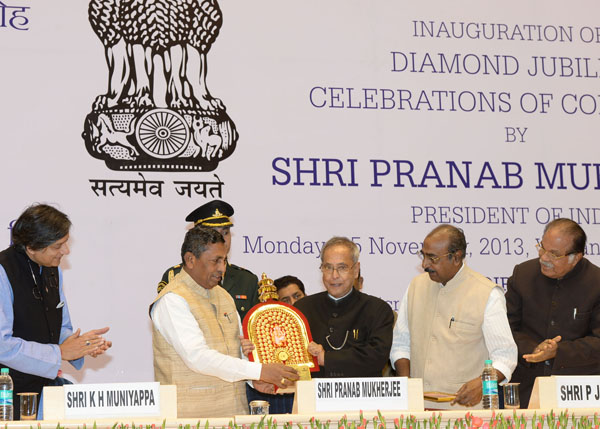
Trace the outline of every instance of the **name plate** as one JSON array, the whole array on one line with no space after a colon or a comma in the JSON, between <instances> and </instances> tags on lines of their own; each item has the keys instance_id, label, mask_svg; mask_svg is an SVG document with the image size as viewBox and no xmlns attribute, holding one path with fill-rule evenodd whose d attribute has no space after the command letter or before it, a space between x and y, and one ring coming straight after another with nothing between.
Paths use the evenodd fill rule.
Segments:
<instances>
[{"instance_id":1,"label":"name plate","mask_svg":"<svg viewBox=\"0 0 600 429\"><path fill-rule=\"evenodd\" d=\"M596 408L600 407L600 376L555 376L556 382L557 405L561 408Z\"/></svg>"},{"instance_id":2,"label":"name plate","mask_svg":"<svg viewBox=\"0 0 600 429\"><path fill-rule=\"evenodd\" d=\"M349 378L315 379L315 411L320 412L375 410L408 410L408 385L406 377L387 377L385 378Z\"/></svg>"},{"instance_id":3,"label":"name plate","mask_svg":"<svg viewBox=\"0 0 600 429\"><path fill-rule=\"evenodd\" d=\"M95 417L99 418L110 417L153 416L160 416L160 382L144 382L142 383L118 383L96 384L82 384L64 385L64 396L65 418L70 419Z\"/></svg>"}]
</instances>

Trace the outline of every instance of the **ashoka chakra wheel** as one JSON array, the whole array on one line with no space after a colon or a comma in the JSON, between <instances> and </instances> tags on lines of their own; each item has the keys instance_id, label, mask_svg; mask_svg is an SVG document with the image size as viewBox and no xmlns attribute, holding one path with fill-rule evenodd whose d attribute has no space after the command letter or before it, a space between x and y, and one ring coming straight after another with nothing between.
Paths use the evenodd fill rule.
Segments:
<instances>
[{"instance_id":1,"label":"ashoka chakra wheel","mask_svg":"<svg viewBox=\"0 0 600 429\"><path fill-rule=\"evenodd\" d=\"M145 113L140 119L136 127L136 135L139 145L144 152L156 158L170 158L175 157L183 152L186 148L189 142L190 136L189 128L183 117L177 113L167 109L156 109Z\"/></svg>"}]
</instances>

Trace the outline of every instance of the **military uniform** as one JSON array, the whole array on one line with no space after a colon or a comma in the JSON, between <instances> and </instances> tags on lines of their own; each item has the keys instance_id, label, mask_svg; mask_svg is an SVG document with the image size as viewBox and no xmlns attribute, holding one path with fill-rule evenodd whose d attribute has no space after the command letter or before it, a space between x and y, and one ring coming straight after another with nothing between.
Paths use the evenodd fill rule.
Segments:
<instances>
[{"instance_id":1,"label":"military uniform","mask_svg":"<svg viewBox=\"0 0 600 429\"><path fill-rule=\"evenodd\" d=\"M250 309L259 302L258 297L258 277L250 271L233 264L228 263L222 284L222 286L233 298L238 312L242 321ZM182 265L178 264L167 270L163 275L161 280L158 285L157 292L160 293L163 288L181 271Z\"/></svg>"}]
</instances>

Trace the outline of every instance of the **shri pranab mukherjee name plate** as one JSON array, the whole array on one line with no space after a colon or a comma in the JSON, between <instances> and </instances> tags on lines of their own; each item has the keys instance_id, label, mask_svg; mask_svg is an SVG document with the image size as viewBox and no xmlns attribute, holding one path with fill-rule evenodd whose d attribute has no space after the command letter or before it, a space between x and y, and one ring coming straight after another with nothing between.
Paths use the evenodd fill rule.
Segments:
<instances>
[{"instance_id":1,"label":"shri pranab mukherjee name plate","mask_svg":"<svg viewBox=\"0 0 600 429\"><path fill-rule=\"evenodd\" d=\"M556 383L557 405L561 408L595 408L600 407L600 376L555 376Z\"/></svg>"},{"instance_id":2,"label":"shri pranab mukherjee name plate","mask_svg":"<svg viewBox=\"0 0 600 429\"><path fill-rule=\"evenodd\" d=\"M366 410L408 410L408 385L406 377L387 377L385 378L349 378L315 379L315 408L317 412L353 411Z\"/></svg>"},{"instance_id":3,"label":"shri pranab mukherjee name plate","mask_svg":"<svg viewBox=\"0 0 600 429\"><path fill-rule=\"evenodd\" d=\"M144 382L142 383L118 383L96 384L82 384L64 385L65 418L70 419L95 417L99 418L106 417L153 416L160 416L160 382Z\"/></svg>"}]
</instances>

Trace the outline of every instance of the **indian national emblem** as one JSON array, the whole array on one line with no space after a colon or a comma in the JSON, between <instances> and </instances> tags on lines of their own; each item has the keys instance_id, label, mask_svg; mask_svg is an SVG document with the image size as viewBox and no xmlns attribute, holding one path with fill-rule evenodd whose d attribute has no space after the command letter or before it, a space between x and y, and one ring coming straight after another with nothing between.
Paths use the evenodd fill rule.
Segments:
<instances>
[{"instance_id":1,"label":"indian national emblem","mask_svg":"<svg viewBox=\"0 0 600 429\"><path fill-rule=\"evenodd\" d=\"M210 94L206 84L207 54L219 33L222 22L222 13L216 0L90 0L88 14L91 27L102 42L108 69L108 91L94 99L91 112L86 117L82 135L89 153L94 157L105 160L107 166L114 170L147 171L212 171L235 150L238 135L234 124L227 114L224 103Z\"/></svg>"}]
</instances>

